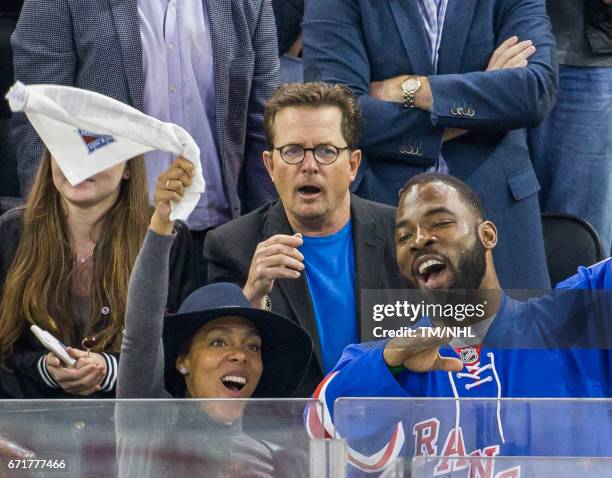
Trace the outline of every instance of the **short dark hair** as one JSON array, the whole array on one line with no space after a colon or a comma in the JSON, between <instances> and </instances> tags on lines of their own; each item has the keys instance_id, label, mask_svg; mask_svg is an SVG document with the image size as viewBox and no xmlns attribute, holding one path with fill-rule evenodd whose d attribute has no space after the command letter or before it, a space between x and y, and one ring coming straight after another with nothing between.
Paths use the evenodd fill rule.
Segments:
<instances>
[{"instance_id":1,"label":"short dark hair","mask_svg":"<svg viewBox=\"0 0 612 478\"><path fill-rule=\"evenodd\" d=\"M339 108L342 113L341 131L349 149L358 149L359 131L361 116L358 104L350 89L340 84L329 84L321 82L311 82L309 83L287 83L278 88L266 104L264 117L265 148L270 151L274 146L274 122L276 114L281 110L288 107L309 107L314 108L330 106Z\"/></svg>"},{"instance_id":2,"label":"short dark hair","mask_svg":"<svg viewBox=\"0 0 612 478\"><path fill-rule=\"evenodd\" d=\"M462 202L467 205L480 220L486 220L486 214L484 208L477 194L465 183L456 177L449 175L437 173L422 173L411 178L403 187L399 193L399 203L402 200L404 195L412 188L420 185L438 182L442 183L456 190Z\"/></svg>"}]
</instances>

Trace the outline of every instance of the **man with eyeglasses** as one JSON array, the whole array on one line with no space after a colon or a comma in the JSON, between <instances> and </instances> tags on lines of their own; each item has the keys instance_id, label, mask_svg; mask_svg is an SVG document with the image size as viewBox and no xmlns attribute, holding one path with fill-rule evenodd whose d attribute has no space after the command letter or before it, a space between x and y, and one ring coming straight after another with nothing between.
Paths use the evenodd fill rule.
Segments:
<instances>
[{"instance_id":1,"label":"man with eyeglasses","mask_svg":"<svg viewBox=\"0 0 612 478\"><path fill-rule=\"evenodd\" d=\"M364 289L401 288L405 286L397 266L393 241L395 208L362 199L350 194L349 187L356 176L361 160L361 151L357 148L360 113L355 99L350 90L340 85L289 83L278 89L266 106L264 129L266 145L263 161L281 198L209 233L203 251L208 261L208 278L210 282L231 281L241 285L247 298L257 307L269 308L300 323L313 337L316 358L296 396L309 396L323 373L332 369L346 345L362 339L358 319L360 311L360 291Z\"/></svg>"}]
</instances>

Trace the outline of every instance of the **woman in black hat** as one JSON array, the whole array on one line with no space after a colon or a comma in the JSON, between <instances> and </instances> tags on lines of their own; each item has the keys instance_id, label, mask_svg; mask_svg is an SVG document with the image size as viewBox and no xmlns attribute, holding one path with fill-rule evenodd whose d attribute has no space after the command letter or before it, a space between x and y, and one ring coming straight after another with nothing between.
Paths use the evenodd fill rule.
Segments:
<instances>
[{"instance_id":1,"label":"woman in black hat","mask_svg":"<svg viewBox=\"0 0 612 478\"><path fill-rule=\"evenodd\" d=\"M167 274L169 253L173 240L173 224L169 218L171 201L180 201L185 189L191 182L193 165L180 157L168 171L160 176L155 194L155 210L144 242L131 275L117 387L117 398L215 398L288 397L298 385L309 363L312 350L311 338L298 325L275 313L254 308L235 284L220 283L200 288L187 297L176 314L163 317L168 286ZM144 440L150 449L187 451L200 450L205 459L203 475L215 476L213 470L219 471L219 462L230 461L234 470L247 457L249 476L281 476L274 472L275 447L242 433L241 417L246 402L196 402L193 407L158 407L153 415L148 411L139 414L135 406L129 404L118 406L116 425L119 443L120 474L127 476L159 476L159 466L172 469L171 474L177 476L178 460L163 460L163 464L153 458L151 453L133 453L133 444L142 450ZM192 476L195 471L191 456L188 469Z\"/></svg>"}]
</instances>

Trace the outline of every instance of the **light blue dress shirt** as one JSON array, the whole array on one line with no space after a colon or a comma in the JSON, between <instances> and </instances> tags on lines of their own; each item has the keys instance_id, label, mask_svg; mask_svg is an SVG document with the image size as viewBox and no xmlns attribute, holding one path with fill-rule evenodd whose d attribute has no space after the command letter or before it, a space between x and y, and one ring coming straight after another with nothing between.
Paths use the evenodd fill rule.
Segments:
<instances>
[{"instance_id":1,"label":"light blue dress shirt","mask_svg":"<svg viewBox=\"0 0 612 478\"><path fill-rule=\"evenodd\" d=\"M213 71L213 59L208 15L202 0L138 0L138 6L143 53L144 87L144 113L161 120L178 124L190 133L200 148L203 173L206 183L206 190L188 221L191 229L200 230L227 222L231 217L229 203L225 194L215 132L215 89ZM152 201L158 176L169 167L174 159L173 155L165 152L154 151L146 154L149 190Z\"/></svg>"},{"instance_id":2,"label":"light blue dress shirt","mask_svg":"<svg viewBox=\"0 0 612 478\"><path fill-rule=\"evenodd\" d=\"M438 55L442 36L444 23L448 0L418 0L417 3L423 22L428 41L434 75L437 71ZM430 168L426 169L426 172L434 172L448 175L449 171L448 165L440 152L438 160L435 165Z\"/></svg>"},{"instance_id":3,"label":"light blue dress shirt","mask_svg":"<svg viewBox=\"0 0 612 478\"><path fill-rule=\"evenodd\" d=\"M417 4L422 18L429 43L434 74L437 72L438 53L440 47L443 30L444 21L448 2L448 0L418 0Z\"/></svg>"}]
</instances>

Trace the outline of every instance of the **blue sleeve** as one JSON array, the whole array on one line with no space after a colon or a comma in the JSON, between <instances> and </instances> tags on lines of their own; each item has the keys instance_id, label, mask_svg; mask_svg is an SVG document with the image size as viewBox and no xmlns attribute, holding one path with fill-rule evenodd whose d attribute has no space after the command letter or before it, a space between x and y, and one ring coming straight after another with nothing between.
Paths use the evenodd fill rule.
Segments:
<instances>
[{"instance_id":1,"label":"blue sleeve","mask_svg":"<svg viewBox=\"0 0 612 478\"><path fill-rule=\"evenodd\" d=\"M612 292L605 290L589 290L555 289L543 297L520 301L504 298L493 323L489 329L485 338L486 347L500 349L520 348L525 349L571 349L575 348L596 349L612 349Z\"/></svg>"},{"instance_id":2,"label":"blue sleeve","mask_svg":"<svg viewBox=\"0 0 612 478\"><path fill-rule=\"evenodd\" d=\"M304 81L322 81L342 84L350 88L357 98L363 117L363 127L361 131L360 146L365 153L396 160L413 161L418 159L406 152L411 144L418 144L422 151L422 158L433 161L438 160L442 143L443 128L438 128L431 124L429 112L413 109L405 109L402 104L378 100L369 95L371 74L370 63L363 36L361 15L359 2L352 0L311 0L306 2L303 26Z\"/></svg>"},{"instance_id":3,"label":"blue sleeve","mask_svg":"<svg viewBox=\"0 0 612 478\"><path fill-rule=\"evenodd\" d=\"M612 289L612 258L608 258L590 267L578 267L578 273L557 284L554 288L561 289Z\"/></svg>"},{"instance_id":4,"label":"blue sleeve","mask_svg":"<svg viewBox=\"0 0 612 478\"><path fill-rule=\"evenodd\" d=\"M405 445L405 436L403 426L394 409L385 414L377 414L376 421L366 427L353 425L348 415L340 417L334 413L334 401L341 397L408 397L407 393L400 385L389 369L383 358L383 351L387 341L382 341L348 346L334 370L320 383L313 397L319 400L320 406L309 406L306 411L306 421L309 434L312 438L344 437L350 444L361 443L366 449L357 451L348 446L348 459L350 464L360 470L370 473L382 471L391 461L398 457Z\"/></svg>"},{"instance_id":5,"label":"blue sleeve","mask_svg":"<svg viewBox=\"0 0 612 478\"><path fill-rule=\"evenodd\" d=\"M350 345L346 347L337 365L324 379L316 389L313 398L317 399L323 404L323 417L318 421L309 421L309 430L313 436L317 436L320 429L315 429L321 422L324 426L325 435L333 436L335 431L333 426L334 414L334 406L336 399L343 397L408 397L407 392L403 389L389 369L383 357L383 351L387 341L379 341L360 344Z\"/></svg>"},{"instance_id":6,"label":"blue sleeve","mask_svg":"<svg viewBox=\"0 0 612 478\"><path fill-rule=\"evenodd\" d=\"M538 0L508 0L501 3L501 24L497 32L498 44L515 35L521 40L531 40L536 48L526 67L456 74L444 74L429 77L433 100L431 119L434 126L489 130L507 130L537 126L554 106L557 87L557 69L553 59L555 51L555 45L550 22L545 11L545 2ZM454 115L450 112L457 103L471 104L475 115L470 117Z\"/></svg>"}]
</instances>

